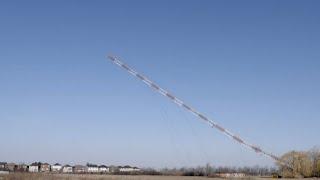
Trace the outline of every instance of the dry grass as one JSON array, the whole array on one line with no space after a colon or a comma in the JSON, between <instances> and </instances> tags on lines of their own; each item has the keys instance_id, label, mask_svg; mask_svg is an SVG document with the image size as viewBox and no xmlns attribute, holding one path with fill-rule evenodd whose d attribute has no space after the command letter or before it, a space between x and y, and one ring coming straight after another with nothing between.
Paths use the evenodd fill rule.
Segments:
<instances>
[{"instance_id":1,"label":"dry grass","mask_svg":"<svg viewBox=\"0 0 320 180\"><path fill-rule=\"evenodd\" d=\"M191 180L196 180L209 179L205 177L193 177L171 176L149 176L135 175L137 176L129 175L96 175L82 174L84 175L78 174L51 174L31 173L11 173L13 174L4 175L0 175L0 180L57 180L55 179L64 180L184 180L182 179Z\"/></svg>"},{"instance_id":2,"label":"dry grass","mask_svg":"<svg viewBox=\"0 0 320 180\"><path fill-rule=\"evenodd\" d=\"M129 175L92 175L86 174L82 175L70 174L55 174L33 173L11 173L13 174L4 175L0 175L0 180L58 180L56 179L63 180L206 180L204 179L209 180L211 179L216 180L223 180L219 178L198 177L176 176L151 176L135 175L137 176ZM246 177L241 179L260 179L260 180L264 179L271 180L271 178Z\"/></svg>"}]
</instances>

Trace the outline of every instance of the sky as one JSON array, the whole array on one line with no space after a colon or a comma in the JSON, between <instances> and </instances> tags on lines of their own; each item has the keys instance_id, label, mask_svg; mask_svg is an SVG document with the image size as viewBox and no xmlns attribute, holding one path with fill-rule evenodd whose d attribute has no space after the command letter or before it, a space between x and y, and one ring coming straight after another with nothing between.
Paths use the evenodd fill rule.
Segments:
<instances>
[{"instance_id":1,"label":"sky","mask_svg":"<svg viewBox=\"0 0 320 180\"><path fill-rule=\"evenodd\" d=\"M106 59L107 54L116 55L128 64L221 125L250 142L277 155L293 150L306 150L319 145L320 108L320 1L269 0L265 1L165 1L101 1L58 0L54 1L13 1L0 1L0 161L30 163L36 161L54 163L83 164L87 162L110 165L133 165L141 167L175 167L204 165L208 163L214 166L274 166L274 161L236 143L163 97Z\"/></svg>"}]
</instances>

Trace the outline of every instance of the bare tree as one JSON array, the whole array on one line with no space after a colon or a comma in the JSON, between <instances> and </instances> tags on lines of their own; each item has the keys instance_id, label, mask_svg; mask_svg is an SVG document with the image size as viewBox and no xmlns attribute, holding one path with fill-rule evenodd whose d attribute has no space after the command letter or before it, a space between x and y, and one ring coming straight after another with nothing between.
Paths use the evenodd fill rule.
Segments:
<instances>
[{"instance_id":1,"label":"bare tree","mask_svg":"<svg viewBox=\"0 0 320 180\"><path fill-rule=\"evenodd\" d=\"M282 162L284 162L292 168L285 166L282 164L278 164L280 171L284 177L311 177L312 175L312 163L308 155L308 153L304 152L303 152L292 151L285 154L281 157Z\"/></svg>"},{"instance_id":2,"label":"bare tree","mask_svg":"<svg viewBox=\"0 0 320 180\"><path fill-rule=\"evenodd\" d=\"M312 175L315 177L320 177L320 148L318 147L313 147L312 149L308 151L308 154L310 159L312 163Z\"/></svg>"}]
</instances>

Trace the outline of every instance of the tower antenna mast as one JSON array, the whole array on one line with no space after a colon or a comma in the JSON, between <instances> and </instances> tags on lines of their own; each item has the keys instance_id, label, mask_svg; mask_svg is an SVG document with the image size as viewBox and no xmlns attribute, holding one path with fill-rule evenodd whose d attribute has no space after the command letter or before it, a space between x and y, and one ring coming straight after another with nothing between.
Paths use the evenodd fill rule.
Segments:
<instances>
[{"instance_id":1,"label":"tower antenna mast","mask_svg":"<svg viewBox=\"0 0 320 180\"><path fill-rule=\"evenodd\" d=\"M139 73L118 59L117 57L109 55L108 58L110 60L115 64L127 71L129 73L137 78L154 90L160 94L166 97L174 103L188 111L210 125L210 127L214 128L218 130L225 135L240 144L252 150L258 154L262 154L274 160L279 163L288 167L291 167L289 165L278 158L278 157L266 151L255 145L249 143L243 139L221 126L211 119L201 113L186 103L158 85L145 76Z\"/></svg>"}]
</instances>

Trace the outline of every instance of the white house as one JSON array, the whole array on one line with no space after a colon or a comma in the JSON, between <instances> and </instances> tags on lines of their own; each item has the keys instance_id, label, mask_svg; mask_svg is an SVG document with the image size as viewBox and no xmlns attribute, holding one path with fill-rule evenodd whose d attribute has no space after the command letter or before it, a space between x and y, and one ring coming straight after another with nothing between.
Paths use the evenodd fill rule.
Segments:
<instances>
[{"instance_id":1,"label":"white house","mask_svg":"<svg viewBox=\"0 0 320 180\"><path fill-rule=\"evenodd\" d=\"M217 176L224 178L242 178L246 176L244 173L218 173Z\"/></svg>"},{"instance_id":2,"label":"white house","mask_svg":"<svg viewBox=\"0 0 320 180\"><path fill-rule=\"evenodd\" d=\"M88 163L87 165L87 169L88 173L98 173L99 171L99 167L97 165L91 164Z\"/></svg>"},{"instance_id":3,"label":"white house","mask_svg":"<svg viewBox=\"0 0 320 180\"><path fill-rule=\"evenodd\" d=\"M98 171L101 173L108 173L109 171L109 167L108 167L104 165L100 165L98 168L100 169Z\"/></svg>"},{"instance_id":4,"label":"white house","mask_svg":"<svg viewBox=\"0 0 320 180\"><path fill-rule=\"evenodd\" d=\"M140 171L140 169L136 167L126 166L121 167L123 166L119 166L119 171L122 172L136 172Z\"/></svg>"},{"instance_id":5,"label":"white house","mask_svg":"<svg viewBox=\"0 0 320 180\"><path fill-rule=\"evenodd\" d=\"M5 168L7 164L6 162L0 162L0 170L6 169Z\"/></svg>"},{"instance_id":6,"label":"white house","mask_svg":"<svg viewBox=\"0 0 320 180\"><path fill-rule=\"evenodd\" d=\"M137 172L141 171L141 169L137 167L133 167L133 169L136 173Z\"/></svg>"},{"instance_id":7,"label":"white house","mask_svg":"<svg viewBox=\"0 0 320 180\"><path fill-rule=\"evenodd\" d=\"M36 163L32 163L34 164L29 165L28 171L31 172L39 172L39 165Z\"/></svg>"},{"instance_id":8,"label":"white house","mask_svg":"<svg viewBox=\"0 0 320 180\"><path fill-rule=\"evenodd\" d=\"M72 173L73 171L73 170L72 166L68 165L64 165L66 166L63 166L62 171L64 173Z\"/></svg>"},{"instance_id":9,"label":"white house","mask_svg":"<svg viewBox=\"0 0 320 180\"><path fill-rule=\"evenodd\" d=\"M62 167L63 166L58 163L55 164L51 166L51 171L54 172L60 172L62 168Z\"/></svg>"}]
</instances>

